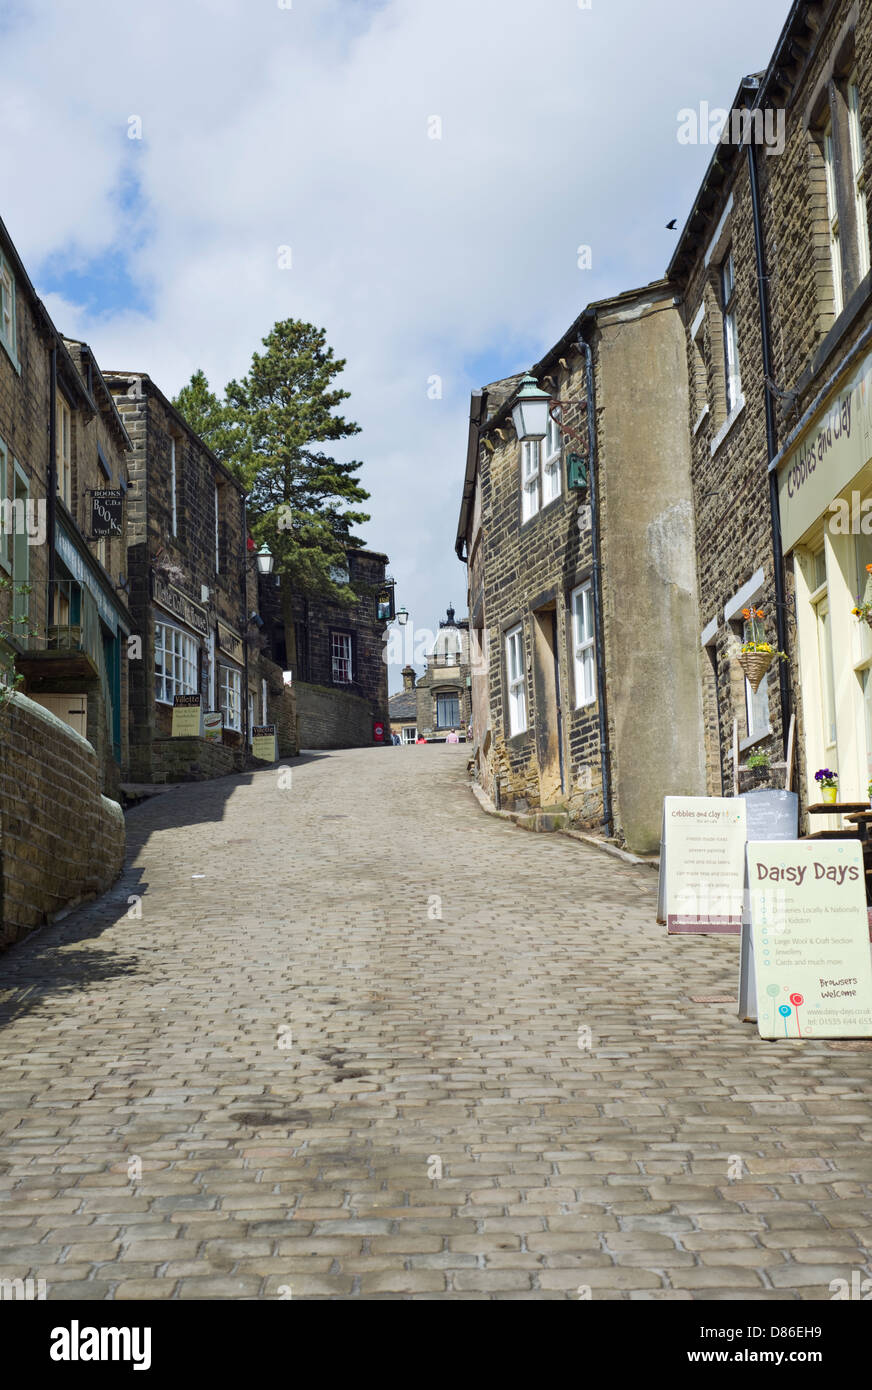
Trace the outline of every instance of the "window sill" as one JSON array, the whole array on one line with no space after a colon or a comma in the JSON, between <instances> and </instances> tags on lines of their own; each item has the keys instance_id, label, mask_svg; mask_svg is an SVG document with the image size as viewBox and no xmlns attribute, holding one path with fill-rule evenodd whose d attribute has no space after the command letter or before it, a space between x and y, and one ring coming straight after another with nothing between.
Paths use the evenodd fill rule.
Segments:
<instances>
[{"instance_id":1,"label":"window sill","mask_svg":"<svg viewBox=\"0 0 872 1390\"><path fill-rule=\"evenodd\" d=\"M696 422L693 427L693 431L694 436L698 433L704 422L710 414L710 405L707 403L699 415Z\"/></svg>"},{"instance_id":2,"label":"window sill","mask_svg":"<svg viewBox=\"0 0 872 1390\"><path fill-rule=\"evenodd\" d=\"M20 376L22 372L21 364L14 351L2 336L0 338L0 343L18 375Z\"/></svg>"},{"instance_id":3,"label":"window sill","mask_svg":"<svg viewBox=\"0 0 872 1390\"><path fill-rule=\"evenodd\" d=\"M713 457L729 434L745 408L745 397L741 396L731 412L716 433L710 444L710 452Z\"/></svg>"}]
</instances>

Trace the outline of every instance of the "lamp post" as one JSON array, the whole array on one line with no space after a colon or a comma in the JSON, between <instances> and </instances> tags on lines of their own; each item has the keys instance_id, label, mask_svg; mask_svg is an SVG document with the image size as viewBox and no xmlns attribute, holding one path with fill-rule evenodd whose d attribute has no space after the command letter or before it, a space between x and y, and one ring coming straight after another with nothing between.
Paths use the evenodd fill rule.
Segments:
<instances>
[{"instance_id":1,"label":"lamp post","mask_svg":"<svg viewBox=\"0 0 872 1390\"><path fill-rule=\"evenodd\" d=\"M549 419L559 426L561 432L574 440L581 440L582 436L577 430L563 423L556 413L568 404L542 390L532 375L528 372L521 381L512 411L512 419L518 439L522 442L539 442L546 436ZM583 455L573 451L568 457L567 484L570 491L586 491L588 484L587 464Z\"/></svg>"}]
</instances>

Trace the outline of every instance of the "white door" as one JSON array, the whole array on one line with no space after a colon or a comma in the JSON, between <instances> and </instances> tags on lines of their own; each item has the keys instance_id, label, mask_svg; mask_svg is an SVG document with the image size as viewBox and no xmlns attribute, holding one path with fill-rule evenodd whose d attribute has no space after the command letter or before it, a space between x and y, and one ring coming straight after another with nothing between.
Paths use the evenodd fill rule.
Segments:
<instances>
[{"instance_id":1,"label":"white door","mask_svg":"<svg viewBox=\"0 0 872 1390\"><path fill-rule=\"evenodd\" d=\"M87 696L83 694L29 694L29 698L67 724L83 737L86 737L87 723Z\"/></svg>"}]
</instances>

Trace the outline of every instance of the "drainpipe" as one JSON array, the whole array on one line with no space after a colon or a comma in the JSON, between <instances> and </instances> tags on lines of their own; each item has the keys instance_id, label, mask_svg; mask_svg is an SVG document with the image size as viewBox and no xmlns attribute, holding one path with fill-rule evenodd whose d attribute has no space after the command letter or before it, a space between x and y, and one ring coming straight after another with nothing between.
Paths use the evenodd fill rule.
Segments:
<instances>
[{"instance_id":1,"label":"drainpipe","mask_svg":"<svg viewBox=\"0 0 872 1390\"><path fill-rule=\"evenodd\" d=\"M607 837L613 835L612 795L610 776L610 756L607 719L604 645L602 613L602 585L600 555L601 549L597 490L595 402L595 390L592 351L589 343L583 339L577 339L576 348L584 354L586 367L586 403L588 430L588 485L591 510L592 570L594 606L596 672L603 815Z\"/></svg>"},{"instance_id":2,"label":"drainpipe","mask_svg":"<svg viewBox=\"0 0 872 1390\"><path fill-rule=\"evenodd\" d=\"M772 380L767 281L756 153L753 141L748 142L747 153L752 209L760 314L762 367L765 379ZM776 629L778 650L787 652L787 630L783 555L781 537L777 471L768 470L776 607ZM791 694L787 661L779 661L779 679L783 750L786 755L791 706ZM774 404L771 391L764 381L764 395L767 447L767 463L771 463L778 451Z\"/></svg>"},{"instance_id":3,"label":"drainpipe","mask_svg":"<svg viewBox=\"0 0 872 1390\"><path fill-rule=\"evenodd\" d=\"M57 348L56 343L50 351L48 445L49 449L47 498L46 502L48 557L47 627L54 623L56 562L56 552L55 531L57 480L56 462L57 380Z\"/></svg>"}]
</instances>

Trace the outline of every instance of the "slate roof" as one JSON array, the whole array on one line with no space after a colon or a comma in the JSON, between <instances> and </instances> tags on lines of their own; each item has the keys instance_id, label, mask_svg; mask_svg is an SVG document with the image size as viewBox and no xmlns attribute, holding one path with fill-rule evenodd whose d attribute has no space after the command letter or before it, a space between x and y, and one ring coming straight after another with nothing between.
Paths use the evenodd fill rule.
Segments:
<instances>
[{"instance_id":1,"label":"slate roof","mask_svg":"<svg viewBox=\"0 0 872 1390\"><path fill-rule=\"evenodd\" d=\"M395 694L389 698L389 717L394 720L417 719L417 696L415 690L408 691L404 690Z\"/></svg>"}]
</instances>

